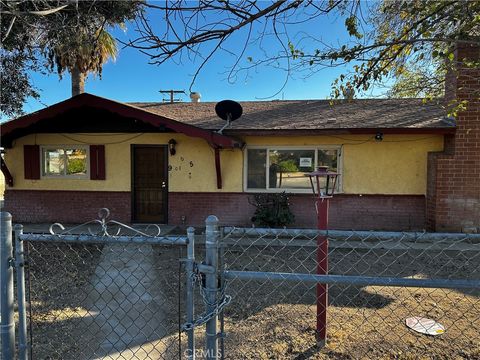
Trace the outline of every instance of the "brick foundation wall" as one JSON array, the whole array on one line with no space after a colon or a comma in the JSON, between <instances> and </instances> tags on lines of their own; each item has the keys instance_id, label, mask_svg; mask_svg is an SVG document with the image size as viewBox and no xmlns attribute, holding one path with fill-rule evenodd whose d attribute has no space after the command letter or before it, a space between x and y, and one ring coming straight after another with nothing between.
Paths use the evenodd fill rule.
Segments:
<instances>
[{"instance_id":1,"label":"brick foundation wall","mask_svg":"<svg viewBox=\"0 0 480 360\"><path fill-rule=\"evenodd\" d=\"M423 230L425 226L425 195L345 195L336 195L331 201L330 210L330 228L341 229L372 230ZM249 204L248 198L253 198L253 194L239 193L177 193L169 193L169 224L182 225L181 216L185 216L185 225L202 226L207 215L213 214L218 216L222 224L229 225L251 226L250 220L254 213L255 207ZM295 227L316 227L316 217L314 203L312 195L302 194L291 194L289 198L292 211L296 218Z\"/></svg>"},{"instance_id":2,"label":"brick foundation wall","mask_svg":"<svg viewBox=\"0 0 480 360\"><path fill-rule=\"evenodd\" d=\"M98 209L104 207L110 208L111 218L126 223L131 222L131 197L129 192L44 191L7 190L5 196L5 210L12 213L15 223L49 223L53 222L80 223L96 218ZM337 229L374 230L422 230L425 226L425 197L421 195L348 195L340 194L331 199L330 216L330 227ZM213 214L218 216L223 225L251 226L251 218L256 208L248 202L253 194L239 193L198 193L174 192L169 194L169 224L182 225L203 226L206 216ZM316 216L312 195L302 194L293 194L289 196L292 211L296 217L295 227L316 227ZM185 216L185 223L182 223L182 216Z\"/></svg>"},{"instance_id":3,"label":"brick foundation wall","mask_svg":"<svg viewBox=\"0 0 480 360\"><path fill-rule=\"evenodd\" d=\"M468 100L466 109L458 112L456 119L456 133L453 139L447 139L444 153L431 153L428 160L427 221L428 230L437 231L477 231L480 226L480 103L479 95L480 89L480 68L463 68L461 62L465 59L480 59L480 47L468 44L458 45L455 53L455 57L457 65L456 80L446 86L446 99Z\"/></svg>"},{"instance_id":4,"label":"brick foundation wall","mask_svg":"<svg viewBox=\"0 0 480 360\"><path fill-rule=\"evenodd\" d=\"M27 190L17 190L7 189L4 196L4 210L12 213L14 223L49 223L53 222L72 223L80 223L96 219L99 209L105 207L109 209L111 219L127 223L131 222L131 197L130 192L105 192L83 191L49 191Z\"/></svg>"}]
</instances>

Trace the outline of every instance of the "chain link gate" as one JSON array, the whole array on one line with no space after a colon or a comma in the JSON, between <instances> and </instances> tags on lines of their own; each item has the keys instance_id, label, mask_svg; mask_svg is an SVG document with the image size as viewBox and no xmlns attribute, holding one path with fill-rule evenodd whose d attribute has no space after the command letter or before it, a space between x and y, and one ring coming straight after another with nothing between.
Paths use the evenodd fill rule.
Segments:
<instances>
[{"instance_id":1,"label":"chain link gate","mask_svg":"<svg viewBox=\"0 0 480 360\"><path fill-rule=\"evenodd\" d=\"M13 299L13 277L1 285L8 283L7 297L2 295L2 308L8 315L2 318L2 359L79 359L172 359L183 358L187 344L186 337L181 335L181 325L193 317L193 312L185 315L187 278L181 265L185 261L186 247L193 248L193 243L189 245L188 236L161 235L159 226L148 225L142 231L109 219L109 209L101 209L99 213L100 218L67 230L60 224L51 225L48 234L24 234L22 225L15 225L15 258L12 251L11 217L6 218L2 215L2 254L8 261L4 262L2 256L2 276L10 277L15 266L18 311L15 311ZM15 322L18 326L17 343L15 348Z\"/></svg>"}]
</instances>

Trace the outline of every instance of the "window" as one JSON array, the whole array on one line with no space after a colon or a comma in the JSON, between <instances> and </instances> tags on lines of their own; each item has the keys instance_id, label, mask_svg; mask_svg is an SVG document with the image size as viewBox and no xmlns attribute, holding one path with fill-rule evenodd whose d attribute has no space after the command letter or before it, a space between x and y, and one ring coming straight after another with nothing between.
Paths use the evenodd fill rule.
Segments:
<instances>
[{"instance_id":1,"label":"window","mask_svg":"<svg viewBox=\"0 0 480 360\"><path fill-rule=\"evenodd\" d=\"M311 191L310 179L305 175L313 171L319 166L327 166L332 170L340 172L339 165L340 147L300 147L296 148L278 147L252 147L247 149L246 160L246 190L253 190L286 191L307 192ZM340 182L337 182L337 192L340 188Z\"/></svg>"},{"instance_id":2,"label":"window","mask_svg":"<svg viewBox=\"0 0 480 360\"><path fill-rule=\"evenodd\" d=\"M87 177L88 162L87 155L87 147L81 146L77 146L73 147L69 146L70 147L42 147L42 176L47 177L61 177L82 178Z\"/></svg>"}]
</instances>

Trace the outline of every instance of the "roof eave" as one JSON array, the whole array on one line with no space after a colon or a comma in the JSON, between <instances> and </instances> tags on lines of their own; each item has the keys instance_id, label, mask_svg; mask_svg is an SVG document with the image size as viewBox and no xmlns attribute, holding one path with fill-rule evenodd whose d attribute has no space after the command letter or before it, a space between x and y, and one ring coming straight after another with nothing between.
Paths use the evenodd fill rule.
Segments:
<instances>
[{"instance_id":1,"label":"roof eave","mask_svg":"<svg viewBox=\"0 0 480 360\"><path fill-rule=\"evenodd\" d=\"M319 129L229 129L224 131L225 134L235 136L276 136L280 135L289 136L324 135L356 135L381 133L386 134L411 135L418 134L432 134L441 135L454 134L457 128L453 127L445 127L405 128L385 128L380 127L376 128L341 128Z\"/></svg>"}]
</instances>

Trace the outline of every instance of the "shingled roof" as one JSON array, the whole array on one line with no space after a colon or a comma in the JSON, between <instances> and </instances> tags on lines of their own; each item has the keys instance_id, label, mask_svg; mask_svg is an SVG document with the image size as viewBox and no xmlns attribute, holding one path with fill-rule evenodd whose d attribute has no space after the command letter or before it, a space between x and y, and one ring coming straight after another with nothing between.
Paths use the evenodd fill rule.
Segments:
<instances>
[{"instance_id":1,"label":"shingled roof","mask_svg":"<svg viewBox=\"0 0 480 360\"><path fill-rule=\"evenodd\" d=\"M440 103L434 102L423 103L421 99L358 99L336 101L332 104L329 100L255 101L240 102L243 108L243 116L228 127L228 132L243 132L247 130L262 131L302 130L367 129L436 129L453 130L455 126L453 120L446 117L445 110ZM189 103L130 103L128 104L173 119L209 130L217 130L226 123L217 117L214 109L215 103L209 102Z\"/></svg>"}]
</instances>

